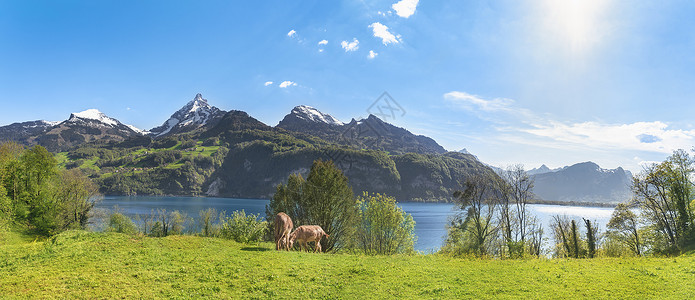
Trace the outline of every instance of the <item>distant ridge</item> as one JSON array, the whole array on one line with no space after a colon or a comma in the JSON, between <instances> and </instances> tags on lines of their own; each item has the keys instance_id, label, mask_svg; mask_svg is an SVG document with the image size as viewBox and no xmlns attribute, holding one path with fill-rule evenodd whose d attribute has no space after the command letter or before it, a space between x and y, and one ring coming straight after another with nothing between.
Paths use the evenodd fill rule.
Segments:
<instances>
[{"instance_id":1,"label":"distant ridge","mask_svg":"<svg viewBox=\"0 0 695 300\"><path fill-rule=\"evenodd\" d=\"M631 181L631 174L620 167L613 169L603 169L595 163L591 162L583 162L559 169L552 170L544 165L537 169L533 169L536 173L530 173L535 180L534 193L541 199L551 201L567 202L604 203L619 203L630 199L631 193L630 187Z\"/></svg>"}]
</instances>

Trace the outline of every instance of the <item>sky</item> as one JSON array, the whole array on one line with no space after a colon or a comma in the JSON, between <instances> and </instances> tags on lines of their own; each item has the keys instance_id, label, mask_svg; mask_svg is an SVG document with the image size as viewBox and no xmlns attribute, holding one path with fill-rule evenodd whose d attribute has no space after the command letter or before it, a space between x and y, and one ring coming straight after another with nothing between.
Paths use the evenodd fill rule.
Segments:
<instances>
[{"instance_id":1,"label":"sky","mask_svg":"<svg viewBox=\"0 0 695 300\"><path fill-rule=\"evenodd\" d=\"M160 125L199 92L213 105L225 110L242 110L273 127L296 105L310 105L345 122L367 116L385 104L380 96L386 91L399 111L381 116L384 121L433 138L448 150L466 149L488 164L502 167L521 162L528 170L544 164L553 168L591 160L606 168L622 167L637 173L645 163L663 160L676 149L691 150L695 144L695 104L695 1L541 0L465 1L457 0L319 1L26 1L2 0L0 4L0 126L30 120L65 121L71 113L95 108L123 122L146 130Z\"/></svg>"}]
</instances>

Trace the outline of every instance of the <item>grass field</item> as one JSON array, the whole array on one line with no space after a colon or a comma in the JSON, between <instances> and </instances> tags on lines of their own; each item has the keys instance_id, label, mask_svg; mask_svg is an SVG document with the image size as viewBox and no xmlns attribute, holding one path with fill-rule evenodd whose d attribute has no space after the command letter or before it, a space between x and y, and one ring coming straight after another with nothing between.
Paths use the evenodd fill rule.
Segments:
<instances>
[{"instance_id":1,"label":"grass field","mask_svg":"<svg viewBox=\"0 0 695 300\"><path fill-rule=\"evenodd\" d=\"M0 297L95 298L392 298L458 299L465 298L565 298L692 299L695 295L695 254L671 258L643 258L560 260L494 260L460 259L434 255L374 257L344 254L320 254L293 252L276 252L272 244L246 245L223 239L188 236L172 236L164 238L135 237L120 234L70 231L44 241L38 241L16 234L6 234L0 237Z\"/></svg>"}]
</instances>

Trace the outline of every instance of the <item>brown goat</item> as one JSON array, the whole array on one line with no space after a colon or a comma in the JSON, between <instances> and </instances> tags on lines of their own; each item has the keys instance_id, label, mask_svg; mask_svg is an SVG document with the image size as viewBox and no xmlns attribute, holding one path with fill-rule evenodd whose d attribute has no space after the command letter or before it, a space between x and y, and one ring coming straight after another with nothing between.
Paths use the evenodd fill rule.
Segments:
<instances>
[{"instance_id":1,"label":"brown goat","mask_svg":"<svg viewBox=\"0 0 695 300\"><path fill-rule=\"evenodd\" d=\"M308 246L308 242L315 242L315 251L321 251L321 246L320 242L323 236L329 237L320 226L316 225L303 225L298 227L295 231L290 234L289 241L289 247L292 248L295 241L298 241L300 245L300 248L304 249L308 252L309 250Z\"/></svg>"},{"instance_id":2,"label":"brown goat","mask_svg":"<svg viewBox=\"0 0 695 300\"><path fill-rule=\"evenodd\" d=\"M276 246L276 250L283 248L288 251L290 248L289 243L289 239L290 233L293 228L293 223L291 219L288 215L283 212L279 212L275 217L274 224L274 235Z\"/></svg>"}]
</instances>

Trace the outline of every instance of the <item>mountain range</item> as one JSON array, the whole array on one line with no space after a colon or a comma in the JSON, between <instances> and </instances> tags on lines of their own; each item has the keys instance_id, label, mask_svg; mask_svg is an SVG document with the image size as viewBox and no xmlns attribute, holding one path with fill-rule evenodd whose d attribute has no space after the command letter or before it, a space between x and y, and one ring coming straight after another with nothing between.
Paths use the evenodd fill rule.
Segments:
<instances>
[{"instance_id":1,"label":"mountain range","mask_svg":"<svg viewBox=\"0 0 695 300\"><path fill-rule=\"evenodd\" d=\"M145 131L125 124L94 109L72 114L67 120L60 122L33 121L0 126L0 140L12 140L29 146L39 144L56 153L64 153L66 167L78 167L93 177L105 194L165 194L222 196L253 198L271 197L277 184L284 183L291 173L306 175L314 159L333 160L345 173L356 192L365 191L385 193L403 200L451 200L453 191L462 188L461 183L470 175L494 171L467 151L448 152L434 140L388 123L373 115L363 119L343 122L310 106L296 106L275 126L268 126L240 110L224 111L209 104L199 93L160 126ZM613 186L624 183L603 173L577 172L571 167L556 171L542 166L528 172L536 178L536 193L541 199L565 201L612 201L607 195L622 196ZM582 195L582 189L593 191ZM578 182L587 182L582 185L571 185Z\"/></svg>"},{"instance_id":2,"label":"mountain range","mask_svg":"<svg viewBox=\"0 0 695 300\"><path fill-rule=\"evenodd\" d=\"M560 202L603 203L610 203L617 204L630 198L631 190L632 174L619 167L615 169L603 169L593 162L584 162L557 169L551 169L544 165L538 168L528 171L534 180L535 185L533 190L538 199Z\"/></svg>"}]
</instances>

